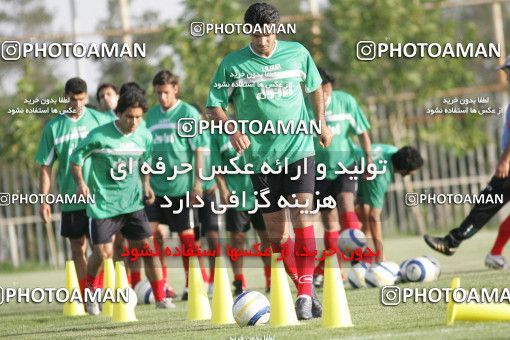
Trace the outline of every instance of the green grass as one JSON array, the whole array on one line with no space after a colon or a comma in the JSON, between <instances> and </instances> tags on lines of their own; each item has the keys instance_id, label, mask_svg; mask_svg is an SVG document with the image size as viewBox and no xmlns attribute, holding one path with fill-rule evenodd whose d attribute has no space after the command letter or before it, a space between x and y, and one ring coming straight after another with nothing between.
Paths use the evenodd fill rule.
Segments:
<instances>
[{"instance_id":1,"label":"green grass","mask_svg":"<svg viewBox=\"0 0 510 340\"><path fill-rule=\"evenodd\" d=\"M322 328L319 320L307 321L293 327L274 328L267 325L258 327L240 328L236 325L222 326L214 326L209 321L191 322L186 320L186 304L177 300L177 310L167 311L155 310L154 306L138 306L135 311L139 322L124 324L114 324L108 318L87 316L74 318L62 317L62 306L56 303L36 305L14 304L0 305L0 335L12 338L37 338L120 337L125 338L158 337L182 339L228 339L232 337L256 338L263 339L268 336L278 339L327 339L336 338L349 339L412 338L420 339L441 338L455 339L478 338L508 338L510 333L510 322L480 323L459 322L450 328L444 325L446 306L443 302L436 304L409 303L394 307L386 307L380 304L380 293L378 289L368 289L356 290L347 289L346 293L354 326L353 328L328 330ZM461 277L461 286L465 288L474 287L501 288L509 286L509 272L492 271L484 268L483 261L495 237L495 232L482 232L471 240L464 243L455 256L447 257L433 254L441 261L443 272L438 281L424 286L429 287L449 287L452 276ZM64 283L64 271L40 271L39 272L2 274L0 278L0 287L61 287ZM399 263L405 258L432 253L420 238L416 237L387 239L385 243L387 259ZM252 265L247 271L249 284L255 289L263 289L263 270ZM170 280L178 290L182 289L182 271L174 268L170 273ZM418 284L407 284L404 286L421 286ZM319 297L323 293L319 290Z\"/></svg>"}]
</instances>

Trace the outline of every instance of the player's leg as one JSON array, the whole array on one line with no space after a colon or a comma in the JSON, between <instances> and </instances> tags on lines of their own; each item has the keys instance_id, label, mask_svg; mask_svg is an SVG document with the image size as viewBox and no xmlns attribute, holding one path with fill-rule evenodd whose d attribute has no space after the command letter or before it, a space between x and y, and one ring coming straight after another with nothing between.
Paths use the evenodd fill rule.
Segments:
<instances>
[{"instance_id":1,"label":"player's leg","mask_svg":"<svg viewBox=\"0 0 510 340\"><path fill-rule=\"evenodd\" d=\"M383 244L382 232L381 221L381 209L370 206L368 216L368 221L370 232L377 256L373 259L377 262L384 261Z\"/></svg>"},{"instance_id":2,"label":"player's leg","mask_svg":"<svg viewBox=\"0 0 510 340\"><path fill-rule=\"evenodd\" d=\"M201 226L201 231L200 229L201 236L207 239L208 246L210 250L220 250L219 243L220 245L219 236L219 219L217 214L212 211L212 205L213 201L217 206L217 201L215 191L215 189L207 193L205 193L203 199L204 199L205 207L200 209L199 213L199 217ZM212 293L214 278L215 258L211 256L208 260L209 260L209 291Z\"/></svg>"},{"instance_id":3,"label":"player's leg","mask_svg":"<svg viewBox=\"0 0 510 340\"><path fill-rule=\"evenodd\" d=\"M461 242L471 237L487 223L510 199L510 178L501 179L493 176L488 185L480 194L480 196L491 196L495 197L501 195L503 198L502 202L494 198L492 202L488 200L476 204L471 210L469 214L460 225L460 226L452 230L444 237L434 237L427 235L424 236L425 242L433 249L446 255L453 255L457 249Z\"/></svg>"},{"instance_id":4,"label":"player's leg","mask_svg":"<svg viewBox=\"0 0 510 340\"><path fill-rule=\"evenodd\" d=\"M249 230L250 217L246 211L238 211L234 209L228 209L226 213L226 229L229 234L229 244L231 248L239 250L244 248L245 238L245 232ZM234 294L237 295L241 294L246 287L246 281L243 270L244 260L241 256L236 259L229 257L234 275Z\"/></svg>"},{"instance_id":5,"label":"player's leg","mask_svg":"<svg viewBox=\"0 0 510 340\"><path fill-rule=\"evenodd\" d=\"M502 255L503 249L506 244L510 238L510 214L501 224L498 230L498 234L490 253L486 255L485 264L486 266L493 269L508 269L509 267L505 259Z\"/></svg>"},{"instance_id":6,"label":"player's leg","mask_svg":"<svg viewBox=\"0 0 510 340\"><path fill-rule=\"evenodd\" d=\"M205 257L201 256L198 257L198 262L203 280L205 284L209 284L209 276L206 269L207 261ZM194 246L197 249L202 249L201 235L200 230L200 226L195 225L194 230L195 239Z\"/></svg>"},{"instance_id":7,"label":"player's leg","mask_svg":"<svg viewBox=\"0 0 510 340\"><path fill-rule=\"evenodd\" d=\"M338 212L340 217L341 231L348 229L361 229L361 221L359 220L355 210L355 200L358 187L358 181L348 174L341 174L334 182L334 190L337 194L337 202ZM355 164L348 168L350 169L354 169Z\"/></svg>"},{"instance_id":8,"label":"player's leg","mask_svg":"<svg viewBox=\"0 0 510 340\"><path fill-rule=\"evenodd\" d=\"M320 215L322 223L324 227L324 245L325 249L333 249L337 250L338 246L338 241L340 229L340 225L338 213L336 209L330 209L326 208L320 210ZM314 269L314 277L313 281L315 287L322 287L324 279L324 267L325 261L322 259Z\"/></svg>"},{"instance_id":9,"label":"player's leg","mask_svg":"<svg viewBox=\"0 0 510 340\"><path fill-rule=\"evenodd\" d=\"M251 223L257 234L260 240L261 245L260 250L264 253L266 249L270 248L271 244L269 236L267 231L265 227L264 221L261 213L259 211L258 213L251 215ZM266 293L270 292L271 280L271 258L266 256L262 256L261 260L262 260L264 268L264 272L266 288Z\"/></svg>"}]
</instances>

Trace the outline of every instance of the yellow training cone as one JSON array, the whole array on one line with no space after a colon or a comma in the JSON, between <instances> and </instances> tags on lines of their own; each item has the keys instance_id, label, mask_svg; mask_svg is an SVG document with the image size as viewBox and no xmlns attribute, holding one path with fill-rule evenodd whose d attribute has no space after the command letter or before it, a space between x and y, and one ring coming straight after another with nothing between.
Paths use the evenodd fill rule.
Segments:
<instances>
[{"instance_id":1,"label":"yellow training cone","mask_svg":"<svg viewBox=\"0 0 510 340\"><path fill-rule=\"evenodd\" d=\"M76 290L80 293L80 289L76 272L75 268L74 261L66 261L66 288L71 297L73 292ZM83 303L79 301L75 300L73 301L69 301L65 302L64 306L63 311L64 316L77 316L86 315Z\"/></svg>"},{"instance_id":2,"label":"yellow training cone","mask_svg":"<svg viewBox=\"0 0 510 340\"><path fill-rule=\"evenodd\" d=\"M270 325L276 327L294 325L299 324L297 318L291 293L286 273L283 267L283 261L278 261L277 258L282 255L278 253L272 254L271 267L271 279L270 302Z\"/></svg>"},{"instance_id":3,"label":"yellow training cone","mask_svg":"<svg viewBox=\"0 0 510 340\"><path fill-rule=\"evenodd\" d=\"M214 280L214 284L212 302L212 323L218 325L235 323L232 312L233 300L228 274L223 257L219 256L215 258Z\"/></svg>"},{"instance_id":4,"label":"yellow training cone","mask_svg":"<svg viewBox=\"0 0 510 340\"><path fill-rule=\"evenodd\" d=\"M187 320L207 320L211 319L211 308L201 273L200 268L197 263L197 258L190 256L189 260L188 287Z\"/></svg>"},{"instance_id":5,"label":"yellow training cone","mask_svg":"<svg viewBox=\"0 0 510 340\"><path fill-rule=\"evenodd\" d=\"M460 278L453 278L451 282L452 293L451 293L447 308L446 323L448 325L453 325L457 320L464 321L510 321L510 305L505 303L481 303L471 302L455 303L454 298L455 290L460 288Z\"/></svg>"},{"instance_id":6,"label":"yellow training cone","mask_svg":"<svg viewBox=\"0 0 510 340\"><path fill-rule=\"evenodd\" d=\"M353 326L345 292L341 273L336 256L326 256L324 275L324 284L322 326L325 328L352 327Z\"/></svg>"},{"instance_id":7,"label":"yellow training cone","mask_svg":"<svg viewBox=\"0 0 510 340\"><path fill-rule=\"evenodd\" d=\"M117 300L113 305L112 322L128 322L137 321L134 309L128 302L124 302L121 298L118 302ZM118 290L127 290L129 287L126 273L123 261L117 261L115 264L115 290L113 294L116 298Z\"/></svg>"},{"instance_id":8,"label":"yellow training cone","mask_svg":"<svg viewBox=\"0 0 510 340\"><path fill-rule=\"evenodd\" d=\"M104 260L104 277L103 292L106 292L107 289L110 289L113 293L115 290L115 271L114 266L112 258ZM105 301L102 306L102 315L104 316L113 317L113 303L110 301Z\"/></svg>"}]
</instances>

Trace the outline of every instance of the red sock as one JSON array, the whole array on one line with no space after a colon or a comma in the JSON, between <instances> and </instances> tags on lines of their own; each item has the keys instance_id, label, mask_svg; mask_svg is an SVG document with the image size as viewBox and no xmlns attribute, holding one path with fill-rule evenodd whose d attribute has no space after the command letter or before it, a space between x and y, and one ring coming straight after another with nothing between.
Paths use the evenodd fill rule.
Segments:
<instances>
[{"instance_id":1,"label":"red sock","mask_svg":"<svg viewBox=\"0 0 510 340\"><path fill-rule=\"evenodd\" d=\"M336 251L336 255L338 260L338 263L341 264L341 260L342 260L339 248L338 247L338 243L339 235L340 231L336 230L337 231L325 231L324 236L325 249L333 249ZM324 266L324 263L321 264Z\"/></svg>"},{"instance_id":2,"label":"red sock","mask_svg":"<svg viewBox=\"0 0 510 340\"><path fill-rule=\"evenodd\" d=\"M298 272L296 264L296 259L294 249L295 248L293 240L289 237L285 242L280 245L278 245L271 243L271 248L272 246L273 253L280 253L283 248L284 252L283 261L284 263L284 267L287 273L296 286L297 289L298 285Z\"/></svg>"},{"instance_id":3,"label":"red sock","mask_svg":"<svg viewBox=\"0 0 510 340\"><path fill-rule=\"evenodd\" d=\"M104 271L102 271L98 274L97 278L98 286L96 287L100 288L103 288L104 284Z\"/></svg>"},{"instance_id":4,"label":"red sock","mask_svg":"<svg viewBox=\"0 0 510 340\"><path fill-rule=\"evenodd\" d=\"M215 270L214 265L211 269L210 267L210 271L209 282L210 284L214 283L214 276Z\"/></svg>"},{"instance_id":5,"label":"red sock","mask_svg":"<svg viewBox=\"0 0 510 340\"><path fill-rule=\"evenodd\" d=\"M296 256L295 261L297 266L298 276L298 295L305 295L312 296L312 278L314 269L315 259L313 256ZM296 236L295 248L297 253L303 253L306 249L310 252L316 252L316 242L314 232L313 225L302 228L293 228Z\"/></svg>"},{"instance_id":6,"label":"red sock","mask_svg":"<svg viewBox=\"0 0 510 340\"><path fill-rule=\"evenodd\" d=\"M79 285L82 298L83 296L84 298L84 291L87 286L87 278L85 277L86 278L79 279Z\"/></svg>"},{"instance_id":7,"label":"red sock","mask_svg":"<svg viewBox=\"0 0 510 340\"><path fill-rule=\"evenodd\" d=\"M237 281L242 281L242 288L245 289L246 289L247 286L246 281L244 275L245 274L238 274L234 276L234 280Z\"/></svg>"},{"instance_id":8,"label":"red sock","mask_svg":"<svg viewBox=\"0 0 510 340\"><path fill-rule=\"evenodd\" d=\"M179 234L179 237L181 242L181 246L183 250L186 249L192 249L194 248L194 244L195 238L194 233L190 233L192 234ZM185 273L185 286L187 289L188 285L189 262L189 257L186 256L182 256L182 260Z\"/></svg>"},{"instance_id":9,"label":"red sock","mask_svg":"<svg viewBox=\"0 0 510 340\"><path fill-rule=\"evenodd\" d=\"M141 272L137 270L132 270L131 273L131 277L132 281L131 281L133 289L140 281L141 279Z\"/></svg>"},{"instance_id":10,"label":"red sock","mask_svg":"<svg viewBox=\"0 0 510 340\"><path fill-rule=\"evenodd\" d=\"M86 278L86 288L87 288L92 292L94 292L98 287L98 282L97 276L95 277L87 273Z\"/></svg>"},{"instance_id":11,"label":"red sock","mask_svg":"<svg viewBox=\"0 0 510 340\"><path fill-rule=\"evenodd\" d=\"M201 267L201 272L204 283L208 283L209 281L209 277L207 273L207 270L203 267Z\"/></svg>"},{"instance_id":12,"label":"red sock","mask_svg":"<svg viewBox=\"0 0 510 340\"><path fill-rule=\"evenodd\" d=\"M510 238L510 214L501 224L498 230L498 234L492 249L491 252L492 255L501 255L504 247Z\"/></svg>"},{"instance_id":13,"label":"red sock","mask_svg":"<svg viewBox=\"0 0 510 340\"><path fill-rule=\"evenodd\" d=\"M264 265L264 271L266 286L266 288L270 288L271 284L271 266L269 265Z\"/></svg>"},{"instance_id":14,"label":"red sock","mask_svg":"<svg viewBox=\"0 0 510 340\"><path fill-rule=\"evenodd\" d=\"M343 231L347 229L360 229L361 227L361 223L355 211L348 211L341 214L341 220L340 218L341 226L341 231Z\"/></svg>"},{"instance_id":15,"label":"red sock","mask_svg":"<svg viewBox=\"0 0 510 340\"><path fill-rule=\"evenodd\" d=\"M165 281L162 279L158 281L150 281L150 282L152 289L153 294L156 301L157 302L163 300L166 296L165 289L164 291Z\"/></svg>"}]
</instances>

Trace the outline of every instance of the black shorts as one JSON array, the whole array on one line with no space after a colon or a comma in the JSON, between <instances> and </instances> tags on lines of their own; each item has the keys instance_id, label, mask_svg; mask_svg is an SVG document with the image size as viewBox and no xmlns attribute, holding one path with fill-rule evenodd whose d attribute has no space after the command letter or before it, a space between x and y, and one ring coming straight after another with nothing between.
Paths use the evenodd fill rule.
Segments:
<instances>
[{"instance_id":1,"label":"black shorts","mask_svg":"<svg viewBox=\"0 0 510 340\"><path fill-rule=\"evenodd\" d=\"M281 196L286 197L293 194L302 193L308 193L313 194L315 185L315 157L311 156L297 161L289 165L288 166L288 173L276 174L270 174L266 175L262 174L257 174L251 175L251 178L254 189L259 193L265 189L269 189L269 193L265 196L270 203L270 206L266 208L258 208L263 213L271 213L281 210L277 203ZM296 179L291 181L291 177L295 177L300 173L301 175ZM306 174L303 174L305 167L306 164ZM264 203L262 199L261 204Z\"/></svg>"},{"instance_id":2,"label":"black shorts","mask_svg":"<svg viewBox=\"0 0 510 340\"><path fill-rule=\"evenodd\" d=\"M250 223L254 229L262 231L266 229L262 214L259 209L255 214L250 214L246 211L238 211L234 209L227 209L226 216L226 230L230 232L247 232L250 227Z\"/></svg>"},{"instance_id":3,"label":"black shorts","mask_svg":"<svg viewBox=\"0 0 510 340\"><path fill-rule=\"evenodd\" d=\"M89 224L90 222L85 210L79 210L75 211L61 211L60 231L60 235L67 238L74 239L78 239L85 235L89 236Z\"/></svg>"},{"instance_id":4,"label":"black shorts","mask_svg":"<svg viewBox=\"0 0 510 340\"><path fill-rule=\"evenodd\" d=\"M316 180L315 183L314 205L318 200L322 200L328 196L332 196L336 202L338 194L343 193L353 193L355 196L357 191L358 185L358 179L352 179L352 175L346 174L340 174L336 179L332 180ZM353 166L348 167L348 170L353 170L355 165L351 165ZM319 210L330 210L330 208L322 208Z\"/></svg>"},{"instance_id":5,"label":"black shorts","mask_svg":"<svg viewBox=\"0 0 510 340\"><path fill-rule=\"evenodd\" d=\"M172 203L171 207L162 209L161 204L168 204L167 200L161 196L156 196L154 204L144 207L150 222L156 222L168 225L171 232L181 232L191 228L190 212L190 208L186 206L185 202L186 196L178 197L167 197ZM180 209L181 203L183 207L181 212L176 215L172 212Z\"/></svg>"},{"instance_id":6,"label":"black shorts","mask_svg":"<svg viewBox=\"0 0 510 340\"><path fill-rule=\"evenodd\" d=\"M112 236L120 231L126 240L142 240L152 236L152 231L144 209L110 218L98 219L92 219L90 227L90 235L93 244L103 244L112 242Z\"/></svg>"},{"instance_id":7,"label":"black shorts","mask_svg":"<svg viewBox=\"0 0 510 340\"><path fill-rule=\"evenodd\" d=\"M193 210L194 225L195 233L195 237L197 241L201 236L206 236L207 232L214 231L219 231L219 219L218 215L213 212L211 206L212 202L217 203L215 191L208 193L204 192L204 193L202 198L204 202L204 207Z\"/></svg>"}]
</instances>

